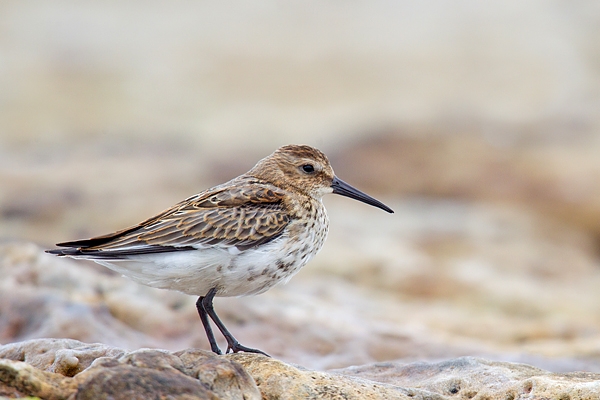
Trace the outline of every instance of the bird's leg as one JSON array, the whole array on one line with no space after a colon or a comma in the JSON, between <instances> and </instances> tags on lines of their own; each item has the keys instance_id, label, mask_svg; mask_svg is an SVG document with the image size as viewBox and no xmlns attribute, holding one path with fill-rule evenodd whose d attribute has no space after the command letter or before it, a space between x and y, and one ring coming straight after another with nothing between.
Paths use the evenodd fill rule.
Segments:
<instances>
[{"instance_id":1,"label":"bird's leg","mask_svg":"<svg viewBox=\"0 0 600 400\"><path fill-rule=\"evenodd\" d=\"M211 347L211 350L215 353L220 355L222 353L216 342L208 317L207 311L205 309L203 303L205 297L201 296L196 303L196 307L203 325L209 342Z\"/></svg>"},{"instance_id":2,"label":"bird's leg","mask_svg":"<svg viewBox=\"0 0 600 400\"><path fill-rule=\"evenodd\" d=\"M258 353L270 357L269 355L260 350L246 347L240 344L228 330L219 318L214 310L212 301L216 293L216 288L214 288L209 291L205 297L201 298L202 307L214 322L225 338L228 344L227 353L231 350L231 352L236 353L241 351L245 352Z\"/></svg>"}]
</instances>

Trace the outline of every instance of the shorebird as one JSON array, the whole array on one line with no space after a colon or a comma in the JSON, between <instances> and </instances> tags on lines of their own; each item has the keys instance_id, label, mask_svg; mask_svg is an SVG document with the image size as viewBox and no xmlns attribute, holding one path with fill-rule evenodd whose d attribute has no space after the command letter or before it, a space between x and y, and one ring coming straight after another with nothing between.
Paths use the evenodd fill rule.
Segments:
<instances>
[{"instance_id":1,"label":"shorebird","mask_svg":"<svg viewBox=\"0 0 600 400\"><path fill-rule=\"evenodd\" d=\"M266 354L260 350L242 346L227 329L213 308L213 297L218 296L239 296L260 294L281 282L286 282L321 249L328 232L329 221L321 198L326 194L333 193L352 198L393 213L386 205L337 178L327 158L321 151L306 145L289 145L280 148L260 161L249 171L227 182L194 195L153 217L123 230L89 239L58 243L63 249L47 250L51 254L95 261L139 283L158 288L175 290L199 297L196 306L212 351L222 355L211 327L209 317L227 341L226 353L243 351Z\"/></svg>"}]
</instances>

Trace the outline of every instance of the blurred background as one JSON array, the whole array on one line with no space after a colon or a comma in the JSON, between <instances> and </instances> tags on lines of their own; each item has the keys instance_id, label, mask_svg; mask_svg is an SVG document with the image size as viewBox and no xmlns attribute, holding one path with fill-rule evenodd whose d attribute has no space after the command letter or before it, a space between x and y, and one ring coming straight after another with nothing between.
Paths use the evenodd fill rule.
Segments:
<instances>
[{"instance_id":1,"label":"blurred background","mask_svg":"<svg viewBox=\"0 0 600 400\"><path fill-rule=\"evenodd\" d=\"M251 299L216 299L216 307L240 342L291 362L322 369L387 360L426 360L471 355L529 363L555 371L600 370L600 8L598 1L358 1L96 2L1 1L0 7L0 343L40 337L68 337L125 347L208 348L191 297L142 287L93 264L60 259L42 253L56 242L107 233L136 223L197 192L244 172L279 146L291 143L314 145L328 154L339 177L390 205L397 212L392 215L345 198L326 197L332 225L324 250L288 284Z\"/></svg>"}]
</instances>

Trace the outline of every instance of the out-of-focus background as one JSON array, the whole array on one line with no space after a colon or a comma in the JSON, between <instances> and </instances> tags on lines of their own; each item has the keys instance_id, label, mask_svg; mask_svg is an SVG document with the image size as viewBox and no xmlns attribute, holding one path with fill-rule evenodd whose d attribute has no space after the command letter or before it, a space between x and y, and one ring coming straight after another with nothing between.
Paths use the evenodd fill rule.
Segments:
<instances>
[{"instance_id":1,"label":"out-of-focus background","mask_svg":"<svg viewBox=\"0 0 600 400\"><path fill-rule=\"evenodd\" d=\"M191 297L142 287L93 264L55 258L41 252L55 242L107 233L136 223L201 190L234 177L283 144L303 142L328 153L338 176L390 205L397 212L391 215L348 199L329 196L324 200L331 217L331 233L323 251L287 285L250 299L216 299L216 308L240 341L285 360L323 369L387 360L427 360L469 355L526 362L556 371L600 369L600 3L596 1L370 1L88 2L64 1L42 2L12 0L0 2L0 344L38 337L67 337L133 348L145 346L179 349L192 346L208 348Z\"/></svg>"}]
</instances>

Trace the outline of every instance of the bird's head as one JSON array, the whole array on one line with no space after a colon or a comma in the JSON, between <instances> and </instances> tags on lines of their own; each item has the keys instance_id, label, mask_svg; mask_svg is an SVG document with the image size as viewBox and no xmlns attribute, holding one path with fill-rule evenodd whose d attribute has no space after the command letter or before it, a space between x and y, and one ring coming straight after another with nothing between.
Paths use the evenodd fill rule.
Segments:
<instances>
[{"instance_id":1,"label":"bird's head","mask_svg":"<svg viewBox=\"0 0 600 400\"><path fill-rule=\"evenodd\" d=\"M352 198L382 209L393 214L391 209L379 201L353 187L336 177L329 161L325 154L315 148L305 145L287 145L280 148L267 157L259 161L249 174L258 178L263 179L279 187L298 191L320 200L325 194L332 193Z\"/></svg>"}]
</instances>

